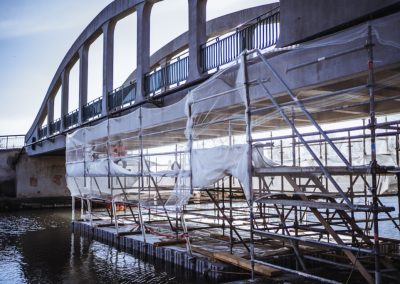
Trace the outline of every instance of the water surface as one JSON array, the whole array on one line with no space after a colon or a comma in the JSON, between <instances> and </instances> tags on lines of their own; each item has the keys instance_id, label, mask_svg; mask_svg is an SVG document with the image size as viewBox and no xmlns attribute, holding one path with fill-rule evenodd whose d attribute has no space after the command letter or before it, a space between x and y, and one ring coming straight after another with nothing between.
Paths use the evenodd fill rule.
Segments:
<instances>
[{"instance_id":1,"label":"water surface","mask_svg":"<svg viewBox=\"0 0 400 284\"><path fill-rule=\"evenodd\" d=\"M24 211L5 213L0 213L0 283L189 283L194 282L189 279L178 277L161 266L144 261L129 254L95 241L84 238L76 234L71 234L70 225L70 209L46 210Z\"/></svg>"}]
</instances>

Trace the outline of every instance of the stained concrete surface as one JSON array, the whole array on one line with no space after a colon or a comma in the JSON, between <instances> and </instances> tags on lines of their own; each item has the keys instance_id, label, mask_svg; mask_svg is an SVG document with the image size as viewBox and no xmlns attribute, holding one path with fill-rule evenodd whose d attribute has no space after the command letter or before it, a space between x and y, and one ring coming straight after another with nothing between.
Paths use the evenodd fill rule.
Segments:
<instances>
[{"instance_id":1,"label":"stained concrete surface","mask_svg":"<svg viewBox=\"0 0 400 284\"><path fill-rule=\"evenodd\" d=\"M18 149L13 149L11 150L1 150L0 153L0 197L15 197L16 193L16 178L15 161L18 154L20 150Z\"/></svg>"}]
</instances>

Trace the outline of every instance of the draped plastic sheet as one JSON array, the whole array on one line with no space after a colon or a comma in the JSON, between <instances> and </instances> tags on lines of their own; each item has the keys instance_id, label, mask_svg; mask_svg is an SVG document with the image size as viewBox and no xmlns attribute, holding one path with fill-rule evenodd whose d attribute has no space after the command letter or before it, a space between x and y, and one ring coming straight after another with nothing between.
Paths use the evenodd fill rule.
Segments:
<instances>
[{"instance_id":1,"label":"draped plastic sheet","mask_svg":"<svg viewBox=\"0 0 400 284\"><path fill-rule=\"evenodd\" d=\"M153 190L149 191L145 200L150 204L156 197L166 201L166 205L179 207L187 203L193 190L208 188L226 175L233 175L241 182L246 198L250 198L248 167L248 154L249 148L246 142L246 113L249 109L246 103L246 89L244 83L244 64L239 60L236 64L218 73L188 94L186 99L168 107L158 108L141 108L122 117L109 119L95 126L80 129L67 136L67 183L72 195L113 194L112 189L120 195L125 192L137 193L139 176L147 176L142 187L163 187L170 190L160 196ZM345 45L357 41L365 44L368 28L366 24L345 31L336 36L294 47L292 52L299 52L303 49L317 49L332 45ZM334 96L329 95L320 100L306 102L305 106L310 113L315 115L349 101L368 102L368 94L356 87L354 89ZM275 146L268 159L268 151L262 145L258 147L253 146L252 161L254 167L268 167L291 163L290 151L283 151L283 159L280 163L276 162L280 150ZM252 115L251 130L256 138L258 132L265 136L266 132L286 125L273 122L281 117L275 108ZM398 22L398 14L371 23L374 37L380 44L390 46L396 49L400 48L400 43L387 35L388 28ZM269 105L262 100L253 86L249 86L250 103L252 112ZM302 165L315 165L303 148L298 162ZM298 107L282 107L287 115L297 117L303 114ZM343 165L331 151L327 160L328 165ZM280 84L267 72L258 78L273 84ZM363 154L353 159L353 164L365 164L368 158ZM377 89L388 86L383 79L377 85ZM318 145L311 147L317 152ZM303 98L301 91L297 96ZM385 157L380 154L377 159ZM391 163L385 158L385 163ZM275 185L280 183L275 179Z\"/></svg>"},{"instance_id":2,"label":"draped plastic sheet","mask_svg":"<svg viewBox=\"0 0 400 284\"><path fill-rule=\"evenodd\" d=\"M227 175L232 175L240 181L247 199L251 199L251 191L249 181L248 153L250 149L246 141L246 110L245 65L242 61L238 64L215 75L209 80L189 93L186 104L186 113L188 117L186 135L191 154L190 161L192 180L192 187L199 189L208 188Z\"/></svg>"},{"instance_id":3,"label":"draped plastic sheet","mask_svg":"<svg viewBox=\"0 0 400 284\"><path fill-rule=\"evenodd\" d=\"M164 203L168 198L175 185L175 179L180 172L181 162L186 145L185 130L186 120L184 116L184 100L176 104L163 108L154 108L150 109L140 108L125 116L106 120L94 126L82 128L67 136L66 162L67 184L72 196L92 197L120 201L127 201L138 202L147 206L157 206ZM156 191L155 188L161 189L161 193Z\"/></svg>"}]
</instances>

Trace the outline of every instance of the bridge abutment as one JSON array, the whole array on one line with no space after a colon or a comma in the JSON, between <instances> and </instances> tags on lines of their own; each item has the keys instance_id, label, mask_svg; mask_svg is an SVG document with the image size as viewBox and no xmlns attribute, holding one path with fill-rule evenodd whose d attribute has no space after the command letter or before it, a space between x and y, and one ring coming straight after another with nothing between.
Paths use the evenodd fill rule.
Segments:
<instances>
[{"instance_id":1,"label":"bridge abutment","mask_svg":"<svg viewBox=\"0 0 400 284\"><path fill-rule=\"evenodd\" d=\"M66 197L70 195L66 185L65 176L65 155L49 155L34 157L29 157L26 153L22 153L19 158L15 168L16 186L16 192L15 196L18 198L32 198L55 197Z\"/></svg>"},{"instance_id":2,"label":"bridge abutment","mask_svg":"<svg viewBox=\"0 0 400 284\"><path fill-rule=\"evenodd\" d=\"M16 178L15 161L17 154L18 156L19 149L12 149L10 150L1 150L0 153L0 197L16 197Z\"/></svg>"}]
</instances>

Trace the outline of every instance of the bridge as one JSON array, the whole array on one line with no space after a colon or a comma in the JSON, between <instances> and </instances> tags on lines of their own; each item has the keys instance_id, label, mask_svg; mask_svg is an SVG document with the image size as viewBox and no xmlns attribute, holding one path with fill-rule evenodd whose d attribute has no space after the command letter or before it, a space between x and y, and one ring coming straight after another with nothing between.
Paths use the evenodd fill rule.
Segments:
<instances>
[{"instance_id":1,"label":"bridge","mask_svg":"<svg viewBox=\"0 0 400 284\"><path fill-rule=\"evenodd\" d=\"M284 47L338 31L344 28L391 12L397 1L385 1L376 6L363 4L363 8L352 16L340 14L341 7L331 7L332 15L325 23L322 15L326 16L321 7L316 7L315 11L307 10L290 1L266 5L241 11L206 22L206 9L207 1L188 1L189 21L189 30L150 56L149 52L150 40L150 16L152 7L159 1L141 1L115 1L107 6L88 26L81 34L64 57L53 78L37 115L25 138L27 155L38 155L65 149L65 134L85 125L93 125L107 118L123 115L143 104L152 105L167 105L183 97L198 84L205 81L214 73L235 60L243 50L266 49L272 46ZM327 52L325 49L311 59L307 51L295 55L302 58L294 63L290 52L271 55L283 65L293 65L290 74L294 80L293 86L297 89L308 88L313 84L319 86L316 90L323 90L322 81L328 87L336 80L343 80L362 71L365 59L353 57L350 61L343 61L340 66L334 65L336 74L332 74L329 60L324 61L324 68L319 75L320 79L311 83L301 71L306 66L325 57ZM114 29L117 22L132 13L137 13L137 67L122 86L114 89L113 82L113 63ZM88 78L88 52L90 45L103 34L103 91L100 97L87 102ZM79 107L68 113L69 87L69 72L79 58ZM54 119L54 96L61 87L61 117ZM383 63L388 67L398 61L394 56ZM396 104L386 103L388 113L397 108ZM300 26L294 23L295 14L302 19ZM332 48L328 53L334 56L335 52ZM315 18L308 20L311 12ZM325 79L320 76L325 72ZM333 20L333 13L337 19ZM316 13L321 13L317 18Z\"/></svg>"},{"instance_id":2,"label":"bridge","mask_svg":"<svg viewBox=\"0 0 400 284\"><path fill-rule=\"evenodd\" d=\"M258 48L263 49L276 44L279 37L279 4L266 5L241 11L206 22L206 1L189 1L189 31L175 39L151 56L149 52L150 40L150 15L152 7L159 1L141 1L116 1L107 6L88 26L81 34L69 50L58 68L36 117L26 136L27 150L30 156L65 148L65 133L84 125L96 123L109 116L119 115L144 103L162 98L173 92L178 93L188 92L188 89L205 80L222 66L234 61L243 50ZM118 21L132 13L137 13L137 68L127 80L124 85L114 89L113 82L113 63L114 29ZM88 77L88 52L90 45L101 35L103 35L103 95L87 103ZM69 80L69 72L79 58L79 108L68 113ZM54 120L54 97L61 87L61 117ZM206 38L213 38L209 42Z\"/></svg>"},{"instance_id":3,"label":"bridge","mask_svg":"<svg viewBox=\"0 0 400 284\"><path fill-rule=\"evenodd\" d=\"M274 271L279 270L330 283L344 276L324 275L309 269L309 265L337 265L352 275L356 269L359 281L381 283L382 278L395 279L396 269L380 257L383 252L390 260L398 251L399 240L380 236L378 226L387 221L400 230L395 208L381 201L381 193L394 192L400 205L400 168L399 119L376 119L397 113L400 106L400 30L395 28L400 24L400 1L378 1L303 1L287 0L244 10L206 22L207 0L188 0L189 30L150 56L150 11L159 1L115 0L88 25L69 50L58 68L33 124L25 137L25 168L20 167L22 181L37 189L42 180L53 180L46 188L47 192L65 188L65 172L74 207L76 197L83 203L81 217L93 223L92 203L107 204L104 220L110 217L117 235L119 221L125 222L142 234L143 241L156 220L165 232L184 239L187 255L193 256L189 235L203 230L211 235L214 229L223 234L231 253L239 247L250 255L253 277L256 264ZM114 29L117 22L131 13L137 13L137 67L120 88L113 87ZM103 34L103 93L96 99L88 103L88 48ZM255 245L290 249L292 265L281 265L254 252ZM69 72L79 59L79 108L68 113ZM61 118L54 119L54 95L61 88ZM325 130L321 125L325 123L352 120L352 124ZM129 216L117 213L118 203L130 209ZM59 169L49 174L39 172L42 167ZM314 255L312 247L323 249L325 254ZM32 179L30 171L42 177ZM314 216L311 221L303 220L309 215ZM205 205L199 210L197 203Z\"/></svg>"}]
</instances>

